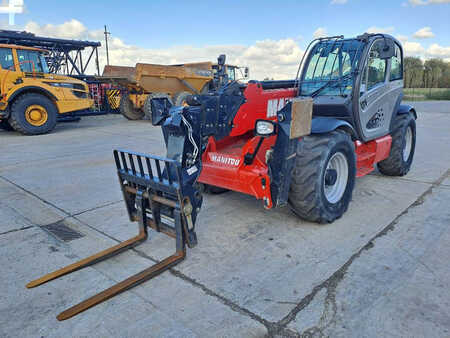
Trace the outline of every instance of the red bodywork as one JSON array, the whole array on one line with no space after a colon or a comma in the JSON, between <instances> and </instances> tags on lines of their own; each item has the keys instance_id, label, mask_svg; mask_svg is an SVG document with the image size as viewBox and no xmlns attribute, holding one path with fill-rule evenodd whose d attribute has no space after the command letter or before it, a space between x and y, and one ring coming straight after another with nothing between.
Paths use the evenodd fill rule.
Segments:
<instances>
[{"instance_id":1,"label":"red bodywork","mask_svg":"<svg viewBox=\"0 0 450 338\"><path fill-rule=\"evenodd\" d=\"M273 207L270 189L270 178L268 174L268 167L266 161L266 152L275 144L276 135L264 139L262 144L252 164L248 165L244 164L244 156L248 153L253 153L260 137L253 136L256 119L263 119L276 121L276 112L283 108L286 103L295 96L295 88L263 90L259 83L249 83L244 92L246 102L241 106L234 119L234 126L229 136L219 141L210 136L207 148L202 157L203 167L199 180L202 183L208 184L251 195L259 199L263 199L265 207L269 209ZM363 176L374 170L374 164L388 157L392 140L389 135L366 143L355 141L355 147L357 158L357 177Z\"/></svg>"}]
</instances>

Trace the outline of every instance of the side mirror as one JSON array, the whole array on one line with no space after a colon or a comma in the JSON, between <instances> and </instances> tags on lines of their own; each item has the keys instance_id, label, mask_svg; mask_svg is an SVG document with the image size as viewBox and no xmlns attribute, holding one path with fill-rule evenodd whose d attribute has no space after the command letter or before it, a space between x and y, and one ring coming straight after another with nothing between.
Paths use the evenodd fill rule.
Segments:
<instances>
[{"instance_id":1,"label":"side mirror","mask_svg":"<svg viewBox=\"0 0 450 338\"><path fill-rule=\"evenodd\" d=\"M379 53L379 57L382 59L388 59L394 56L395 54L395 46L393 41L389 39L386 39L385 42L382 42L380 48Z\"/></svg>"},{"instance_id":2,"label":"side mirror","mask_svg":"<svg viewBox=\"0 0 450 338\"><path fill-rule=\"evenodd\" d=\"M255 135L263 137L268 137L276 134L276 124L274 121L266 120L256 120L255 125Z\"/></svg>"},{"instance_id":3,"label":"side mirror","mask_svg":"<svg viewBox=\"0 0 450 338\"><path fill-rule=\"evenodd\" d=\"M249 67L245 67L244 70L244 78L247 79L249 78Z\"/></svg>"},{"instance_id":4,"label":"side mirror","mask_svg":"<svg viewBox=\"0 0 450 338\"><path fill-rule=\"evenodd\" d=\"M172 105L168 99L169 98L162 97L164 98L155 98L151 99L151 104L152 122L151 120L152 125L156 126L162 124L162 123L169 115L169 111L172 106Z\"/></svg>"},{"instance_id":5,"label":"side mirror","mask_svg":"<svg viewBox=\"0 0 450 338\"><path fill-rule=\"evenodd\" d=\"M222 65L221 66L225 65L225 62L226 58L225 54L221 54L218 58L218 65Z\"/></svg>"}]
</instances>

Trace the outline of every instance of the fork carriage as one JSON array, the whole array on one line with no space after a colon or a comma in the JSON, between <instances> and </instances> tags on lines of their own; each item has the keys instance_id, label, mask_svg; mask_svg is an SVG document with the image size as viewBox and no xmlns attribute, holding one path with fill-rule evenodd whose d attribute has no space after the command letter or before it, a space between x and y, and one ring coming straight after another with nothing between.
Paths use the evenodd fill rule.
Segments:
<instances>
[{"instance_id":1,"label":"fork carriage","mask_svg":"<svg viewBox=\"0 0 450 338\"><path fill-rule=\"evenodd\" d=\"M175 239L175 253L159 262L88 299L64 311L57 316L57 320L65 320L118 294L144 282L154 277L182 261L186 256L186 244L191 248L198 244L192 215L192 206L189 196L182 196L181 166L176 160L121 150L114 150L114 155L119 181L128 213L130 221L138 223L139 232L137 236L63 268L48 274L27 284L27 288L32 288L67 274L95 264L120 253L135 246L148 238L148 228L165 234Z\"/></svg>"}]
</instances>

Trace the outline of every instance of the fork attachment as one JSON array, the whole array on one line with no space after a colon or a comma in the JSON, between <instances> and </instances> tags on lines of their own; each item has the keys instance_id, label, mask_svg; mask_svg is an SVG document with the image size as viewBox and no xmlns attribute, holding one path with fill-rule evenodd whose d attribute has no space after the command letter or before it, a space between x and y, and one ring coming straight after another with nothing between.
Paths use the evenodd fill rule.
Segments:
<instances>
[{"instance_id":1,"label":"fork attachment","mask_svg":"<svg viewBox=\"0 0 450 338\"><path fill-rule=\"evenodd\" d=\"M178 161L172 159L120 150L114 150L114 157L120 184L126 205L130 220L138 222L139 230L138 235L126 241L46 275L27 284L27 288L32 288L75 271L102 261L136 245L148 237L148 227L174 238L176 243L176 250L174 254L140 272L64 311L57 316L57 320L66 320L118 294L142 283L156 276L177 264L186 257L186 243L190 248L198 244L194 226L197 213L200 209L202 201L201 196L194 186L196 179L199 175L186 174Z\"/></svg>"}]
</instances>

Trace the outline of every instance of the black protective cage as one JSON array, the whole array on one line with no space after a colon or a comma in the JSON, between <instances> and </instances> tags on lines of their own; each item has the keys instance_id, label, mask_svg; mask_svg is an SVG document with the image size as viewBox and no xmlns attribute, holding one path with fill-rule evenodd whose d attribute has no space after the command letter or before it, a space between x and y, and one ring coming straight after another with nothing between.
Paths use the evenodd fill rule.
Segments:
<instances>
[{"instance_id":1,"label":"black protective cage","mask_svg":"<svg viewBox=\"0 0 450 338\"><path fill-rule=\"evenodd\" d=\"M94 59L96 74L100 76L98 57L98 48L102 44L97 41L71 40L37 36L35 34L24 31L0 30L0 43L11 44L40 48L47 51L46 59L49 67L49 72L74 76L83 76L85 73L92 59ZM88 48L87 58L83 59L83 51Z\"/></svg>"}]
</instances>

